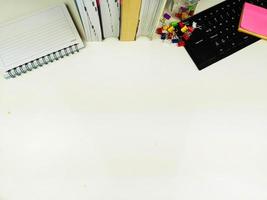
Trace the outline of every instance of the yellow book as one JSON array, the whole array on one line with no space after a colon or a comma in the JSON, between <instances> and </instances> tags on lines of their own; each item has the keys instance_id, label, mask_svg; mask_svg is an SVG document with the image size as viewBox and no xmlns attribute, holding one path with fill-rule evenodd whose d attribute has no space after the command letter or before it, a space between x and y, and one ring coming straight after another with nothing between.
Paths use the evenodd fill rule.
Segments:
<instances>
[{"instance_id":1,"label":"yellow book","mask_svg":"<svg viewBox=\"0 0 267 200\"><path fill-rule=\"evenodd\" d=\"M121 25L120 40L123 41L132 41L136 39L137 28L138 26L139 21L139 17L141 5L142 0L122 0L121 3Z\"/></svg>"}]
</instances>

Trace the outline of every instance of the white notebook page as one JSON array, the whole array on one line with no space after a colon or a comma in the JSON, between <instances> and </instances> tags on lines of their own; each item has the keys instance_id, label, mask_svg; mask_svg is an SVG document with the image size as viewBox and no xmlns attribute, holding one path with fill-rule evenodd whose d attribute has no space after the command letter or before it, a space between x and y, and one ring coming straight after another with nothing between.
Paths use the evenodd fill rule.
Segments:
<instances>
[{"instance_id":1,"label":"white notebook page","mask_svg":"<svg viewBox=\"0 0 267 200\"><path fill-rule=\"evenodd\" d=\"M67 9L65 5L63 4L39 12L29 16L25 17L0 25L0 68L4 71L14 68L41 57L73 45L78 44L78 48L82 48L83 44Z\"/></svg>"}]
</instances>

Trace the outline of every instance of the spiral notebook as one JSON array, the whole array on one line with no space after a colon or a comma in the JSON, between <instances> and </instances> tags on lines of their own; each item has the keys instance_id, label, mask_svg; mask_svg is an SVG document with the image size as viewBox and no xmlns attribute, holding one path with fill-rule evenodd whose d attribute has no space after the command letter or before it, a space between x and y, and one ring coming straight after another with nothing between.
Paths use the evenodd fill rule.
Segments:
<instances>
[{"instance_id":1,"label":"spiral notebook","mask_svg":"<svg viewBox=\"0 0 267 200\"><path fill-rule=\"evenodd\" d=\"M1 24L0 25L0 68L3 73L5 78L14 78L34 69L45 65L59 59L79 51L84 45L68 11L66 6L63 4L45 9L28 16L20 18L16 20Z\"/></svg>"}]
</instances>

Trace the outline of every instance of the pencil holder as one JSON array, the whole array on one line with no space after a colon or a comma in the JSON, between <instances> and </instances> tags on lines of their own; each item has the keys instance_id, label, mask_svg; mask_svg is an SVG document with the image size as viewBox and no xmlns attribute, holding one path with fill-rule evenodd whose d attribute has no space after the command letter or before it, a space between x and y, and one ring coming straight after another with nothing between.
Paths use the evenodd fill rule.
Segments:
<instances>
[{"instance_id":1,"label":"pencil holder","mask_svg":"<svg viewBox=\"0 0 267 200\"><path fill-rule=\"evenodd\" d=\"M184 20L194 15L195 10L199 1L200 0L171 0L173 1L169 3L169 8L173 16L181 20Z\"/></svg>"}]
</instances>

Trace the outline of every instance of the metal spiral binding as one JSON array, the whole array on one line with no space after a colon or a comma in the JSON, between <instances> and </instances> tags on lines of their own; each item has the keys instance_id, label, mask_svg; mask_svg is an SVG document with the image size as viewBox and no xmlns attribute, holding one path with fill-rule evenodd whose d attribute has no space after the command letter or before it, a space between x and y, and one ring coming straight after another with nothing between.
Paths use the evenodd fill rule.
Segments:
<instances>
[{"instance_id":1,"label":"metal spiral binding","mask_svg":"<svg viewBox=\"0 0 267 200\"><path fill-rule=\"evenodd\" d=\"M7 79L10 78L16 78L16 77L38 68L58 60L70 55L79 52L78 44L76 44L60 50L47 55L19 66L7 71L5 76Z\"/></svg>"}]
</instances>

